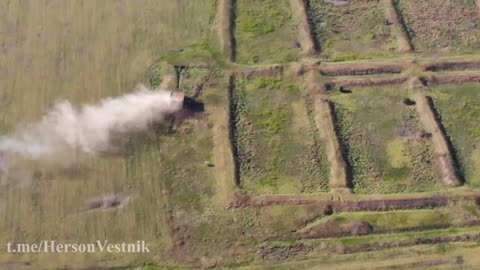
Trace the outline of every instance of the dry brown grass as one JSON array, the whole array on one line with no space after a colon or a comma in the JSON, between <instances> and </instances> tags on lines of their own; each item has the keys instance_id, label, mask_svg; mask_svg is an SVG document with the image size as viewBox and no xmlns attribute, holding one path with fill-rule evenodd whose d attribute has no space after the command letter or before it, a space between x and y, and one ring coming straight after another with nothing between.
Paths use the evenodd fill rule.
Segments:
<instances>
[{"instance_id":1,"label":"dry brown grass","mask_svg":"<svg viewBox=\"0 0 480 270\"><path fill-rule=\"evenodd\" d=\"M400 0L399 5L402 10L402 15L409 28L413 43L416 50L427 51L431 50L454 51L465 49L480 49L480 29L476 25L480 18L478 10L473 1L455 0L448 0L440 2L437 0Z\"/></svg>"},{"instance_id":2,"label":"dry brown grass","mask_svg":"<svg viewBox=\"0 0 480 270\"><path fill-rule=\"evenodd\" d=\"M1 1L0 6L0 61L0 96L7 98L10 104L0 106L0 122L10 131L19 124L37 120L47 111L54 100L64 97L77 105L86 102L97 102L104 97L115 96L132 91L135 85L143 80L145 73L154 60L170 50L178 50L198 41L209 31L212 1L168 0L112 1L72 1L54 0L50 1ZM170 241L165 225L166 208L162 198L162 181L158 178L159 158L158 151L142 151L137 149L139 154L136 173L126 170L129 166L125 156L109 157L90 157L77 164L79 170L69 171L38 167L32 169L38 170L30 186L21 188L13 182L0 186L1 201L0 214L3 218L0 222L2 233L0 242L3 246L8 241L31 243L39 239L87 243L107 239L112 242L145 240L152 242L155 255L164 256ZM117 256L113 254L108 262L100 259L101 254L77 254L22 256L1 252L0 263L10 261L33 260L35 269L52 269L67 265L77 268L130 265L133 261L144 260L144 255L133 254ZM89 199L119 193L132 197L122 209L82 212Z\"/></svg>"}]
</instances>

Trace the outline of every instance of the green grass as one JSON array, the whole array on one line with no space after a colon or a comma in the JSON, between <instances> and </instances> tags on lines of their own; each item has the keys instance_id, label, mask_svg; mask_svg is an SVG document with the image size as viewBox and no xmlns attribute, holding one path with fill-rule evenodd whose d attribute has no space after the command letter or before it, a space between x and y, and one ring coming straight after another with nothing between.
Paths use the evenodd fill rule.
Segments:
<instances>
[{"instance_id":1,"label":"green grass","mask_svg":"<svg viewBox=\"0 0 480 270\"><path fill-rule=\"evenodd\" d=\"M314 37L319 44L324 55L335 61L343 61L361 59L374 56L379 57L391 54L395 48L395 43L390 28L385 22L382 4L377 1L353 1L347 5L343 6L336 6L321 0L309 0L310 6L309 14L312 19L313 25Z\"/></svg>"},{"instance_id":2,"label":"green grass","mask_svg":"<svg viewBox=\"0 0 480 270\"><path fill-rule=\"evenodd\" d=\"M237 62L245 64L286 62L295 60L300 50L294 46L297 38L297 33L290 9L288 0L244 0L237 3L237 25L236 29L237 51Z\"/></svg>"},{"instance_id":3,"label":"green grass","mask_svg":"<svg viewBox=\"0 0 480 270\"><path fill-rule=\"evenodd\" d=\"M434 99L441 117L456 151L460 164L462 173L465 177L468 185L472 187L480 187L480 178L478 175L480 171L480 150L479 146L480 140L480 128L478 124L478 120L480 116L480 101L479 86L475 84L466 84L457 86L438 86L433 89Z\"/></svg>"},{"instance_id":4,"label":"green grass","mask_svg":"<svg viewBox=\"0 0 480 270\"><path fill-rule=\"evenodd\" d=\"M433 162L433 155L429 141L418 137L421 132L416 113L415 106L407 106L402 102L408 94L394 87L387 87L383 88L375 88L355 89L352 94L346 94L336 91L332 94L331 99L336 106L341 134L344 138L349 151L349 161L353 168L353 180L355 193L389 193L427 191L440 188L437 172ZM399 134L406 133L416 134L417 138L408 138Z\"/></svg>"},{"instance_id":5,"label":"green grass","mask_svg":"<svg viewBox=\"0 0 480 270\"><path fill-rule=\"evenodd\" d=\"M273 78L263 78L250 81L239 81L236 86L235 99L237 105L236 128L236 141L241 162L240 167L242 187L248 191L256 193L294 193L320 191L326 191L328 187L328 170L323 145L315 138L316 132L313 124L310 120L308 108L300 90L291 83Z\"/></svg>"}]
</instances>

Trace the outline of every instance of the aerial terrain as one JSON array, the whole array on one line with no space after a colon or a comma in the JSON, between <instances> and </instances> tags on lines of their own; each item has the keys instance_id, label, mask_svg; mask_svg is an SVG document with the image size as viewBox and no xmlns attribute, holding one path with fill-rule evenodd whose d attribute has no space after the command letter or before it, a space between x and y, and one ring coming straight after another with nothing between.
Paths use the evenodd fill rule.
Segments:
<instances>
[{"instance_id":1,"label":"aerial terrain","mask_svg":"<svg viewBox=\"0 0 480 270\"><path fill-rule=\"evenodd\" d=\"M131 93L137 85L180 92L202 106L187 115L123 138L119 150L98 154L75 153L73 165L18 158L8 172L0 174L0 269L302 269L480 269L480 50L480 0L71 0L4 0L0 2L0 136L12 133L21 125L41 119L59 98L79 106ZM106 240L112 243L146 241L150 246L150 253L6 253L7 242L33 243L51 239L61 243L89 243ZM97 200L108 203L100 208Z\"/></svg>"}]
</instances>

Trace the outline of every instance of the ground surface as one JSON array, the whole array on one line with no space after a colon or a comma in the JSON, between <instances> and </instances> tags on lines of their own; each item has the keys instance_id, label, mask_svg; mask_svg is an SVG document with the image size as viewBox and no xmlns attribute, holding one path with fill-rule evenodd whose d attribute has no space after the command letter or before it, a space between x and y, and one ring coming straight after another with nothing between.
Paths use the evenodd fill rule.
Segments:
<instances>
[{"instance_id":1,"label":"ground surface","mask_svg":"<svg viewBox=\"0 0 480 270\"><path fill-rule=\"evenodd\" d=\"M360 1L284 0L70 1L3 1L0 5L0 133L8 133L19 124L39 119L55 99L66 98L77 104L130 92L138 82L182 91L204 104L204 111L144 133L132 135L122 151L112 156L92 157L79 154L75 167L44 166L27 160L18 162L15 174L0 179L0 247L6 247L6 242L29 243L47 239L68 243L86 243L105 240L116 242L145 240L152 246L151 254L12 254L0 249L0 269L162 269L167 268L306 269L477 269L480 234L480 152L479 144L480 94L479 2L467 0L409 1ZM89 209L89 200L107 196L119 198L122 202L108 210Z\"/></svg>"}]
</instances>

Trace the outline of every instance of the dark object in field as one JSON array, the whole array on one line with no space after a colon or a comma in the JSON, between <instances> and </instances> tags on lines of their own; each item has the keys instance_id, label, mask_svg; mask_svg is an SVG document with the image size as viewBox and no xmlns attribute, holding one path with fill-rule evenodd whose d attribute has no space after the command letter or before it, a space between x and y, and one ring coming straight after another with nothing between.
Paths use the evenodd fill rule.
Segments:
<instances>
[{"instance_id":1,"label":"dark object in field","mask_svg":"<svg viewBox=\"0 0 480 270\"><path fill-rule=\"evenodd\" d=\"M301 43L299 41L295 41L294 44L295 47L297 48L301 48Z\"/></svg>"},{"instance_id":2,"label":"dark object in field","mask_svg":"<svg viewBox=\"0 0 480 270\"><path fill-rule=\"evenodd\" d=\"M106 209L117 208L123 207L127 202L129 198L122 195L109 195L102 197L92 199L87 203L87 207L85 211Z\"/></svg>"},{"instance_id":3,"label":"dark object in field","mask_svg":"<svg viewBox=\"0 0 480 270\"><path fill-rule=\"evenodd\" d=\"M204 112L205 111L205 107L204 103L198 101L190 97L185 96L183 100L183 104L182 109L177 112L173 115L174 121L178 123L188 118L195 116L195 114Z\"/></svg>"},{"instance_id":4,"label":"dark object in field","mask_svg":"<svg viewBox=\"0 0 480 270\"><path fill-rule=\"evenodd\" d=\"M342 86L340 86L339 91L342 93L348 94L352 93L352 90L347 89Z\"/></svg>"},{"instance_id":5,"label":"dark object in field","mask_svg":"<svg viewBox=\"0 0 480 270\"><path fill-rule=\"evenodd\" d=\"M197 101L194 99L189 97L185 97L184 99L183 106L184 109L194 112L204 112L204 103Z\"/></svg>"},{"instance_id":6,"label":"dark object in field","mask_svg":"<svg viewBox=\"0 0 480 270\"><path fill-rule=\"evenodd\" d=\"M416 102L409 98L404 98L403 101L404 104L408 106L411 106L416 104Z\"/></svg>"}]
</instances>

